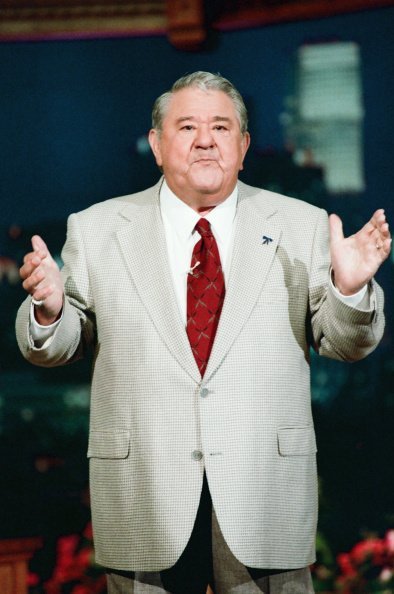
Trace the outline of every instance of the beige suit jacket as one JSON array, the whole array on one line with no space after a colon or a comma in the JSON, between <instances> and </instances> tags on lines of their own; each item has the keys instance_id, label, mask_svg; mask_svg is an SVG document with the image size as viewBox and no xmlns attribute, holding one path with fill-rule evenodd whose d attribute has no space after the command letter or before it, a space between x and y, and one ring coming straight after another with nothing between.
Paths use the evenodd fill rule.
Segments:
<instances>
[{"instance_id":1,"label":"beige suit jacket","mask_svg":"<svg viewBox=\"0 0 394 594\"><path fill-rule=\"evenodd\" d=\"M358 360L374 349L383 334L383 297L380 289L374 282L367 310L351 308L338 300L329 286L328 226L326 213L310 204L240 184L233 257L220 323L203 383L191 352L172 286L159 204L160 183L144 192L103 202L70 217L67 240L63 252L66 299L64 315L51 343L36 349L29 335L29 297L21 306L17 321L17 337L24 356L36 365L59 366L82 356L87 347L94 347L89 448L92 511L97 562L108 567L127 570L157 571L173 565L186 545L194 523L205 469L213 502L224 537L236 557L247 566L266 568L300 568L313 562L317 511L316 448L310 398L310 345L323 355L342 360Z\"/></svg>"}]
</instances>

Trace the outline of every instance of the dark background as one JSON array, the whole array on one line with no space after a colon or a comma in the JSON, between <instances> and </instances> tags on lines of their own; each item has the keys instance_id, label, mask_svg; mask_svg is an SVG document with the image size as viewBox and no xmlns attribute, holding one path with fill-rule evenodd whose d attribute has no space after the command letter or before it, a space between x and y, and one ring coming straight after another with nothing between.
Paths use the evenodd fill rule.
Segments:
<instances>
[{"instance_id":1,"label":"dark background","mask_svg":"<svg viewBox=\"0 0 394 594\"><path fill-rule=\"evenodd\" d=\"M109 197L130 193L152 185L160 176L151 156L137 151L136 143L150 128L150 113L154 99L178 77L194 70L210 70L228 77L244 95L250 114L252 145L242 179L252 184L278 187L290 195L301 196L343 217L347 235L358 229L379 206L385 208L389 221L394 222L393 182L394 82L394 7L334 17L217 34L206 49L193 53L177 51L164 36L96 40L0 43L0 252L3 274L0 279L0 537L40 535L50 544L60 534L81 530L89 517L86 456L89 388L89 361L60 369L43 370L24 363L17 349L13 329L16 310L24 295L16 278L3 275L6 268L14 274L34 232L42 234L55 254L59 254L65 237L65 220L69 214ZM350 365L313 358L313 391L321 483L320 529L335 551L346 550L366 531L381 533L394 524L393 481L394 428L393 263L391 259L377 275L386 292L387 331L379 349L365 361ZM293 167L285 149L280 117L291 86L296 49L305 42L322 42L336 40L355 41L361 48L365 116L364 129L366 192L356 195L330 196L325 191L320 171Z\"/></svg>"}]
</instances>

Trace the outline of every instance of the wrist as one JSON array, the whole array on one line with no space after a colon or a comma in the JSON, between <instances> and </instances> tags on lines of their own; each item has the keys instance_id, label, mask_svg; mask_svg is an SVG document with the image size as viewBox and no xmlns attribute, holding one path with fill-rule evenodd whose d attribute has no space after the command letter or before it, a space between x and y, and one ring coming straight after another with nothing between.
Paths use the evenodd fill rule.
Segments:
<instances>
[{"instance_id":1,"label":"wrist","mask_svg":"<svg viewBox=\"0 0 394 594\"><path fill-rule=\"evenodd\" d=\"M333 269L331 269L331 280L333 285L337 290L340 294L346 297L352 296L356 294L363 289L367 285L363 284L358 286L354 286L350 287L335 278L335 273Z\"/></svg>"},{"instance_id":2,"label":"wrist","mask_svg":"<svg viewBox=\"0 0 394 594\"><path fill-rule=\"evenodd\" d=\"M53 324L60 319L63 311L64 295L60 304L60 307L58 303L55 309L54 307L49 307L45 304L45 300L38 301L33 298L32 299L33 310L34 318L38 325L43 326L49 326Z\"/></svg>"},{"instance_id":3,"label":"wrist","mask_svg":"<svg viewBox=\"0 0 394 594\"><path fill-rule=\"evenodd\" d=\"M54 315L50 313L46 314L43 309L42 307L36 306L34 308L34 316L37 323L42 326L49 326L56 322L59 319L61 314L61 309L60 312L56 315Z\"/></svg>"}]
</instances>

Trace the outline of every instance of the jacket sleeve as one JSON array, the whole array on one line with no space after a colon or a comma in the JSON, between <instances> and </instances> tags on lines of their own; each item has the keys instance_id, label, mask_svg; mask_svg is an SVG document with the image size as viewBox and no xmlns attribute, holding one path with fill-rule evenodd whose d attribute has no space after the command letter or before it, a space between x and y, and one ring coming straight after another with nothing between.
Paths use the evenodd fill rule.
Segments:
<instances>
[{"instance_id":1,"label":"jacket sleeve","mask_svg":"<svg viewBox=\"0 0 394 594\"><path fill-rule=\"evenodd\" d=\"M319 354L336 359L350 361L356 361L365 357L376 348L382 337L384 330L384 315L383 311L384 301L383 291L374 279L369 283L367 295L357 307L352 307L340 300L331 287L329 281L329 234L328 219L326 211L321 211L315 230L311 260L310 273L309 302L313 340L313 346Z\"/></svg>"}]
</instances>

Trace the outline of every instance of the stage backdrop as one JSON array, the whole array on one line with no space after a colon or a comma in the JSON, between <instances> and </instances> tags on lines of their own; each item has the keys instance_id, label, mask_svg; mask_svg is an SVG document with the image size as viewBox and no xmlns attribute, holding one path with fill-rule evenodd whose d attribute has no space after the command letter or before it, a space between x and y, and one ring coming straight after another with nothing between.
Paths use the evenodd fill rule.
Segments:
<instances>
[{"instance_id":1,"label":"stage backdrop","mask_svg":"<svg viewBox=\"0 0 394 594\"><path fill-rule=\"evenodd\" d=\"M41 234L59 260L68 214L110 197L133 192L153 184L160 175L146 146L146 134L150 126L150 112L154 99L179 76L198 69L219 72L233 81L243 94L249 109L252 144L243 175L245 181L301 197L344 217L346 234L354 231L379 207L384 207L393 226L394 55L392 51L394 9L390 8L336 17L218 34L208 49L195 53L179 52L162 36L136 38L14 43L0 43L0 199L0 447L2 478L0 490L0 537L43 535L45 546L32 565L45 579L52 572L58 536L81 532L89 521L88 481L86 461L90 360L60 369L43 370L26 364L18 353L13 330L16 310L24 295L16 273L33 233ZM394 382L393 331L393 261L386 263L378 278L387 293L387 331L381 347L364 362L348 365L313 358L314 411L318 438L321 497L319 548L321 561L336 572L334 558L370 533L382 537L393 524ZM297 89L297 57L301 45L334 42L353 42L359 48L363 114L361 123L364 190L354 193L334 194L328 190L323 170L313 162L294 160L294 147L285 142L290 103Z\"/></svg>"}]
</instances>

